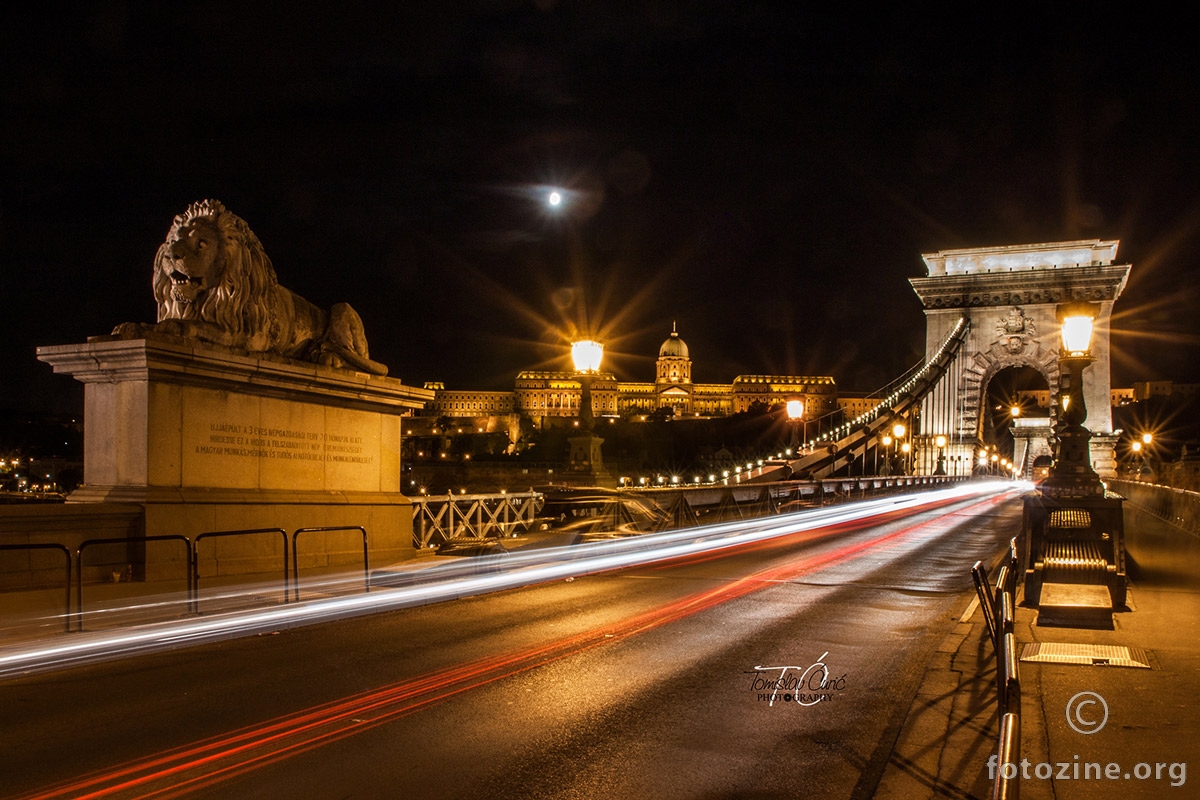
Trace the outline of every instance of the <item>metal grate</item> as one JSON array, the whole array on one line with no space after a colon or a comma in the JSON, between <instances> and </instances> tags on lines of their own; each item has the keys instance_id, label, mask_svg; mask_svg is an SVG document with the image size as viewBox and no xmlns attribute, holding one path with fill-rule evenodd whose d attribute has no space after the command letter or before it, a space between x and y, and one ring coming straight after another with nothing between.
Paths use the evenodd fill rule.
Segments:
<instances>
[{"instance_id":1,"label":"metal grate","mask_svg":"<svg viewBox=\"0 0 1200 800\"><path fill-rule=\"evenodd\" d=\"M1053 643L1035 643L1024 644L1020 659L1023 662L1056 663L1061 664L1119 666L1151 669L1146 652L1139 648L1109 645Z\"/></svg>"},{"instance_id":2,"label":"metal grate","mask_svg":"<svg viewBox=\"0 0 1200 800\"><path fill-rule=\"evenodd\" d=\"M1052 529L1088 529L1091 525L1091 515L1087 509L1061 509L1050 512L1048 527Z\"/></svg>"}]
</instances>

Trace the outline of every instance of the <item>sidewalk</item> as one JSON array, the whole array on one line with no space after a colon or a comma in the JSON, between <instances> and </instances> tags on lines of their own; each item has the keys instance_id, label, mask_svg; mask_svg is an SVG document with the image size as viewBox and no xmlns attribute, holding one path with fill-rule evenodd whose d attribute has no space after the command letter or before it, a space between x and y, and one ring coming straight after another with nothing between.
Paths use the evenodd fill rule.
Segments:
<instances>
[{"instance_id":1,"label":"sidewalk","mask_svg":"<svg viewBox=\"0 0 1200 800\"><path fill-rule=\"evenodd\" d=\"M1022 661L1018 664L1021 690L1020 797L1026 800L1058 799L1192 797L1196 790L1186 788L1186 763L1200 771L1200 606L1200 590L1133 583L1129 591L1129 610L1115 614L1113 631L1037 626L1037 610L1018 606L1014 629L1020 654L1029 643L1126 647L1136 656L1144 650L1149 668ZM935 653L911 707L874 798L889 798L991 798L993 785L987 766L998 745L995 653L977 602L973 602ZM1104 700L1109 715L1103 727L1089 734L1076 732L1067 719L1067 704L1081 692L1093 692ZM1103 707L1092 697L1076 698L1076 726L1086 729L1085 720L1103 718Z\"/></svg>"}]
</instances>

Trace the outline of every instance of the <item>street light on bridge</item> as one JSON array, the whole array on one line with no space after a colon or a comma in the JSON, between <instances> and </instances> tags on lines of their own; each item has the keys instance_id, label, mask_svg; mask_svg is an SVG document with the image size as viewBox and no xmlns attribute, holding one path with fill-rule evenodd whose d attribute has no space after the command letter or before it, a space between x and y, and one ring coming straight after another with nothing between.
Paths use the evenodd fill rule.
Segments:
<instances>
[{"instance_id":1,"label":"street light on bridge","mask_svg":"<svg viewBox=\"0 0 1200 800\"><path fill-rule=\"evenodd\" d=\"M1095 318L1100 310L1097 304L1080 301L1059 305L1057 315L1061 326L1062 348L1059 360L1060 370L1060 411L1056 432L1058 441L1055 461L1042 487L1043 493L1051 496L1068 497L1104 496L1106 490L1090 463L1090 445L1091 433L1083 424L1088 414L1084 395L1082 375L1084 369L1096 359L1089 353Z\"/></svg>"},{"instance_id":2,"label":"street light on bridge","mask_svg":"<svg viewBox=\"0 0 1200 800\"><path fill-rule=\"evenodd\" d=\"M580 381L581 391L579 417L581 435L569 437L570 449L570 467L572 471L587 473L594 483L608 485L612 479L603 468L601 446L604 440L594 434L594 413L592 405L592 381L599 371L603 353L603 344L593 340L581 340L572 343L572 359Z\"/></svg>"},{"instance_id":3,"label":"street light on bridge","mask_svg":"<svg viewBox=\"0 0 1200 800\"><path fill-rule=\"evenodd\" d=\"M786 402L786 412L792 429L791 442L792 451L799 455L797 443L797 434L799 426L803 424L805 428L805 439L806 437L806 420L804 417L805 406L803 401L799 399L791 399Z\"/></svg>"},{"instance_id":4,"label":"street light on bridge","mask_svg":"<svg viewBox=\"0 0 1200 800\"><path fill-rule=\"evenodd\" d=\"M934 475L944 476L947 474L946 469L946 460L945 449L948 441L946 435L938 435L935 439L935 445L937 449L937 464Z\"/></svg>"},{"instance_id":5,"label":"street light on bridge","mask_svg":"<svg viewBox=\"0 0 1200 800\"><path fill-rule=\"evenodd\" d=\"M580 377L581 388L580 415L581 430L590 431L594 428L594 414L592 406L591 385L593 377L599 370L603 353L603 344L593 340L582 340L572 343L572 357L576 370Z\"/></svg>"},{"instance_id":6,"label":"street light on bridge","mask_svg":"<svg viewBox=\"0 0 1200 800\"><path fill-rule=\"evenodd\" d=\"M902 422L897 421L892 427L892 431L896 444L896 450L900 451L904 454L899 460L898 466L901 474L908 474L907 463L907 456L911 449L908 442L903 441L907 431L906 425Z\"/></svg>"}]
</instances>

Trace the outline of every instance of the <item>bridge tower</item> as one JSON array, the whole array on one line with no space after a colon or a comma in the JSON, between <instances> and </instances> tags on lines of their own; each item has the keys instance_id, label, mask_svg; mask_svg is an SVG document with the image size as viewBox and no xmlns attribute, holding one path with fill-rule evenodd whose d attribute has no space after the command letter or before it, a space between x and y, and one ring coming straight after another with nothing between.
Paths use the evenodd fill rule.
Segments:
<instances>
[{"instance_id":1,"label":"bridge tower","mask_svg":"<svg viewBox=\"0 0 1200 800\"><path fill-rule=\"evenodd\" d=\"M958 320L966 316L971 327L955 366L922 403L919 436L932 441L938 434L948 437L948 456L970 464L984 437L985 403L990 382L1003 368L1032 367L1046 379L1052 399L1058 397L1060 333L1056 305L1073 300L1088 300L1100 304L1091 351L1097 360L1084 372L1084 395L1089 415L1084 425L1094 433L1091 443L1093 468L1102 476L1116 475L1111 411L1109 322L1113 306L1127 282L1131 265L1116 263L1118 240L1082 240L1065 242L949 250L922 254L929 274L909 281L922 302L927 321L926 352L931 356Z\"/></svg>"}]
</instances>

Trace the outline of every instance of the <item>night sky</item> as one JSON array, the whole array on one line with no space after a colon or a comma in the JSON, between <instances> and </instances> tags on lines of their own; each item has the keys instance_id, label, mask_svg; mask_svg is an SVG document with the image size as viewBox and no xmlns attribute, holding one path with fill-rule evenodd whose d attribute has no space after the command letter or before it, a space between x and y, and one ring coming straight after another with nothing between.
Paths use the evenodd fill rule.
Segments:
<instances>
[{"instance_id":1,"label":"night sky","mask_svg":"<svg viewBox=\"0 0 1200 800\"><path fill-rule=\"evenodd\" d=\"M79 386L35 359L36 346L81 342L127 321L152 322L151 261L174 216L196 199L218 198L257 232L283 284L321 306L347 300L364 318L373 356L408 384L440 379L450 388L509 389L520 368L567 368L567 339L578 331L600 335L608 346L606 365L625 380L651 380L657 348L677 322L700 382L727 382L740 372L831 374L845 390L875 390L922 358L925 320L907 278L925 274L920 254L937 249L1115 237L1134 270L1114 321L1114 386L1151 378L1200 383L1200 91L1200 65L1189 27L1172 18L1056 18L1049 12L945 19L911 11L786 12L747 3L654 2L643 4L538 1L464 3L287 3L274 15L237 3L95 3L7 20L0 37L0 315L8 338L0 352L0 408L81 410ZM565 188L569 202L556 214L542 200L551 185Z\"/></svg>"}]
</instances>

